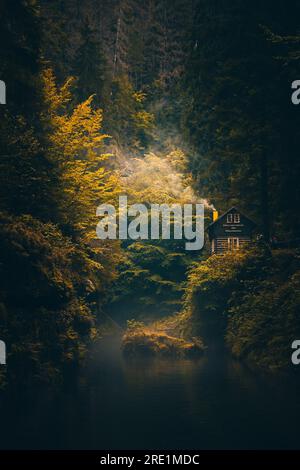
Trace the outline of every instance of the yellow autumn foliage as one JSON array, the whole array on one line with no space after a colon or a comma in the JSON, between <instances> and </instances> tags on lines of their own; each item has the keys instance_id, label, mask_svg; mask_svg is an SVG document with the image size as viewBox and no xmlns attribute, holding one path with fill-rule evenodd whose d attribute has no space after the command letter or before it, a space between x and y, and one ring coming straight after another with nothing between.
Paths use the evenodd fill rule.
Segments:
<instances>
[{"instance_id":1,"label":"yellow autumn foliage","mask_svg":"<svg viewBox=\"0 0 300 470\"><path fill-rule=\"evenodd\" d=\"M92 108L93 96L73 107L71 89L75 78L70 78L59 88L56 82L52 69L46 69L42 76L44 95L47 112L42 117L45 124L49 129L49 155L59 167L62 182L63 194L60 205L63 223L70 226L84 238L88 240L95 238L95 228L97 221L95 214L98 204L106 202L113 202L119 191L119 184L117 175L110 169L108 160L113 156L105 151L105 142L110 136L102 132L102 110Z\"/></svg>"}]
</instances>

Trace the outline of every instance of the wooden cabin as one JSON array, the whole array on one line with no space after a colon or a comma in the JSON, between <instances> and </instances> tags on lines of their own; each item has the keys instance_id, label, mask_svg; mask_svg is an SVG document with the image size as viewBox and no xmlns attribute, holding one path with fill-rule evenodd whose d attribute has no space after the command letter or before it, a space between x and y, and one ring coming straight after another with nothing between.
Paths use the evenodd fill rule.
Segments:
<instances>
[{"instance_id":1,"label":"wooden cabin","mask_svg":"<svg viewBox=\"0 0 300 470\"><path fill-rule=\"evenodd\" d=\"M236 207L233 207L219 217L217 211L213 211L213 221L207 228L211 245L211 254L218 254L233 250L237 250L251 242L252 237L252 233L256 225L253 221L239 211Z\"/></svg>"}]
</instances>

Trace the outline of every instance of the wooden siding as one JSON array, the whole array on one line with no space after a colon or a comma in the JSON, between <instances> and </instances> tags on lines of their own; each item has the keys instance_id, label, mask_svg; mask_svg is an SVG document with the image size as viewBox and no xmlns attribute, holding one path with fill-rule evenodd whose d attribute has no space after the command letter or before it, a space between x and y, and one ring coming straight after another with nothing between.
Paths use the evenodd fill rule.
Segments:
<instances>
[{"instance_id":1,"label":"wooden siding","mask_svg":"<svg viewBox=\"0 0 300 470\"><path fill-rule=\"evenodd\" d=\"M222 253L236 249L242 248L243 247L251 242L250 237L219 237L217 238L212 240L212 246L211 244L212 252L213 253ZM232 240L230 239L235 239L238 241L232 243L228 240ZM236 248L233 248L232 245L235 245L236 243Z\"/></svg>"},{"instance_id":2,"label":"wooden siding","mask_svg":"<svg viewBox=\"0 0 300 470\"><path fill-rule=\"evenodd\" d=\"M255 224L247 217L235 208L232 208L226 213L221 216L208 226L208 231L210 240L226 238L227 239L230 237L245 238L243 237L251 238L251 234L255 226ZM232 222L227 221L230 215Z\"/></svg>"}]
</instances>

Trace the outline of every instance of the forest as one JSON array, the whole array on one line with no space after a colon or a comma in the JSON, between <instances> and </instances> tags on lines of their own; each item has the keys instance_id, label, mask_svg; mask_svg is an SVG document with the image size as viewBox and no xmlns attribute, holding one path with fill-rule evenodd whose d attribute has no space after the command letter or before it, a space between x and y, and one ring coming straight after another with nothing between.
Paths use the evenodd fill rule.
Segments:
<instances>
[{"instance_id":1,"label":"forest","mask_svg":"<svg viewBox=\"0 0 300 470\"><path fill-rule=\"evenodd\" d=\"M1 0L0 79L6 83L6 105L0 104L0 192L0 244L1 248L0 337L7 345L9 367L0 367L0 385L32 381L60 381L68 367L85 361L91 344L109 332L122 330L124 352L130 355L142 352L172 356L203 354L213 341L221 340L231 354L255 368L293 373L291 343L300 336L300 164L299 153L300 109L291 102L293 80L299 79L300 43L299 27L300 5L297 0L284 1L198 0ZM256 239L249 250L210 256L209 239L201 251L187 251L179 240L104 240L95 242L97 225L96 208L103 203L118 204L118 197L126 194L130 202L149 204L201 202L205 207L205 225L209 224L215 208L221 213L236 205L257 223Z\"/></svg>"}]
</instances>

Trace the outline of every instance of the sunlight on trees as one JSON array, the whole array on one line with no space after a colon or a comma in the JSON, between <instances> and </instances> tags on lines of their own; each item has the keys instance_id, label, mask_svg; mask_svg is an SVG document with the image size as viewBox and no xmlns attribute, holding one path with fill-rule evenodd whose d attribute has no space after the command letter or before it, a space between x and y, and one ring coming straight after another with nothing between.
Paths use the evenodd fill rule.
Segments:
<instances>
[{"instance_id":1,"label":"sunlight on trees","mask_svg":"<svg viewBox=\"0 0 300 470\"><path fill-rule=\"evenodd\" d=\"M44 100L50 111L43 114L43 119L49 128L49 152L51 159L60 167L63 192L60 209L63 223L70 225L87 240L95 237L95 228L96 222L95 211L98 203L113 202L119 191L118 176L109 169L108 160L113 156L103 152L104 144L109 135L102 133L102 110L92 108L92 96L82 103L72 107L71 103L72 99L71 88L75 79L69 78L59 89L56 84L54 75L51 69L47 69L43 73L42 77L44 85Z\"/></svg>"}]
</instances>

